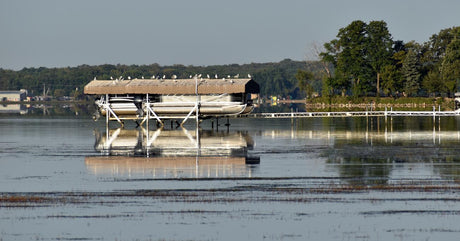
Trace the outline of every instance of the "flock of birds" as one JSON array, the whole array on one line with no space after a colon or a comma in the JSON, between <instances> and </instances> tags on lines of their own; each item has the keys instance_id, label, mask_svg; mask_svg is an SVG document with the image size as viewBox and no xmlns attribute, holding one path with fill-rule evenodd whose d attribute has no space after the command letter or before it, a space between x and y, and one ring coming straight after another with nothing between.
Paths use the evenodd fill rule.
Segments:
<instances>
[{"instance_id":1,"label":"flock of birds","mask_svg":"<svg viewBox=\"0 0 460 241\"><path fill-rule=\"evenodd\" d=\"M241 76L238 74L236 76L235 74L231 80L232 76L228 75L227 74L227 78L223 78L221 79L225 81L229 79L232 83L234 82L233 79L238 79ZM149 79L156 79L162 81L165 79L166 79L166 75L161 76L159 75L154 75ZM204 81L203 76L202 74L195 74L194 76L190 75L189 76L190 79L194 78L198 78L202 80L200 81ZM110 79L114 81L123 81L124 79L123 75L115 79L111 76ZM176 81L177 77L175 74L170 77L175 81ZM216 73L214 76L214 79L219 79L218 75ZM206 75L207 79L211 79L211 76L208 74ZM249 74L246 76L250 79L253 77ZM129 80L133 79L129 76L126 78ZM141 79L144 79L144 76L142 76ZM96 77L94 77L94 80L96 80Z\"/></svg>"}]
</instances>

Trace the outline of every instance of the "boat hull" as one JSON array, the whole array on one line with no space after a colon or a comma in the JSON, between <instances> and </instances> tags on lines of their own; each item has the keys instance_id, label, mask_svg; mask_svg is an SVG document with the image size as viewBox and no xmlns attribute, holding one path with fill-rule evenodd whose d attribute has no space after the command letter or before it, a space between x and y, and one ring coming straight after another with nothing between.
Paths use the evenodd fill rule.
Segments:
<instances>
[{"instance_id":1,"label":"boat hull","mask_svg":"<svg viewBox=\"0 0 460 241\"><path fill-rule=\"evenodd\" d=\"M235 103L220 104L213 103L211 104L203 104L199 105L198 111L199 115L206 116L222 116L231 115L246 114L251 112L254 108L254 106L248 106L247 104ZM182 116L187 115L192 112L193 115L196 111L196 103L190 104L186 104L180 105L176 104L154 103L150 106L157 116ZM114 103L109 105L113 112L118 116L141 116L140 113L143 113L132 103ZM106 115L106 110L101 105L100 109L100 113L104 116Z\"/></svg>"}]
</instances>

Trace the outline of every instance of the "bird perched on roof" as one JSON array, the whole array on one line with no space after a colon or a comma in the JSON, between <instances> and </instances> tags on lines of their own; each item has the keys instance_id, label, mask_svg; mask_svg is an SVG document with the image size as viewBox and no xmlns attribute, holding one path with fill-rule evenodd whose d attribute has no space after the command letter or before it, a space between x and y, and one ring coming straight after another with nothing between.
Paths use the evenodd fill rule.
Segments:
<instances>
[{"instance_id":1,"label":"bird perched on roof","mask_svg":"<svg viewBox=\"0 0 460 241\"><path fill-rule=\"evenodd\" d=\"M177 75L173 74L175 75L172 75L172 79L177 79Z\"/></svg>"},{"instance_id":2,"label":"bird perched on roof","mask_svg":"<svg viewBox=\"0 0 460 241\"><path fill-rule=\"evenodd\" d=\"M202 74L200 74L199 73L198 78L201 78L202 76Z\"/></svg>"},{"instance_id":3,"label":"bird perched on roof","mask_svg":"<svg viewBox=\"0 0 460 241\"><path fill-rule=\"evenodd\" d=\"M234 82L234 80L229 81L233 84Z\"/></svg>"},{"instance_id":4,"label":"bird perched on roof","mask_svg":"<svg viewBox=\"0 0 460 241\"><path fill-rule=\"evenodd\" d=\"M210 75L208 74L207 73L207 78L210 79Z\"/></svg>"},{"instance_id":5,"label":"bird perched on roof","mask_svg":"<svg viewBox=\"0 0 460 241\"><path fill-rule=\"evenodd\" d=\"M238 74L233 77L235 78L239 78L239 74Z\"/></svg>"},{"instance_id":6,"label":"bird perched on roof","mask_svg":"<svg viewBox=\"0 0 460 241\"><path fill-rule=\"evenodd\" d=\"M249 74L248 73L248 78L252 79L251 78L253 77Z\"/></svg>"},{"instance_id":7,"label":"bird perched on roof","mask_svg":"<svg viewBox=\"0 0 460 241\"><path fill-rule=\"evenodd\" d=\"M141 76L142 79L144 79L144 76Z\"/></svg>"},{"instance_id":8,"label":"bird perched on roof","mask_svg":"<svg viewBox=\"0 0 460 241\"><path fill-rule=\"evenodd\" d=\"M166 77L167 76L163 75L162 79L165 79Z\"/></svg>"},{"instance_id":9,"label":"bird perched on roof","mask_svg":"<svg viewBox=\"0 0 460 241\"><path fill-rule=\"evenodd\" d=\"M131 78L132 77L128 76L128 80L131 80Z\"/></svg>"},{"instance_id":10,"label":"bird perched on roof","mask_svg":"<svg viewBox=\"0 0 460 241\"><path fill-rule=\"evenodd\" d=\"M94 80L96 80L96 77L94 77Z\"/></svg>"},{"instance_id":11,"label":"bird perched on roof","mask_svg":"<svg viewBox=\"0 0 460 241\"><path fill-rule=\"evenodd\" d=\"M218 75L216 73L215 75L215 79L218 79Z\"/></svg>"},{"instance_id":12,"label":"bird perched on roof","mask_svg":"<svg viewBox=\"0 0 460 241\"><path fill-rule=\"evenodd\" d=\"M113 77L111 75L110 79L113 80Z\"/></svg>"}]
</instances>

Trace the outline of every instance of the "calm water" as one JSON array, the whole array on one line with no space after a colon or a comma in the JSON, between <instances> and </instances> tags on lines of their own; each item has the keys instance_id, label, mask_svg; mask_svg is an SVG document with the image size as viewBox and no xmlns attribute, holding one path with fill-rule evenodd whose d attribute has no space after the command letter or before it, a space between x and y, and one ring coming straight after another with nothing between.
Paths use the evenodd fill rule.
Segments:
<instances>
[{"instance_id":1,"label":"calm water","mask_svg":"<svg viewBox=\"0 0 460 241\"><path fill-rule=\"evenodd\" d=\"M184 128L172 128L156 129L153 125L148 130L129 125L123 130L114 122L107 131L104 121L95 122L81 110L69 109L64 114L39 112L32 115L9 114L0 116L0 240L458 240L460 233L460 119L444 117L433 122L433 118L354 118L279 120L233 119L228 129L221 120L219 130L212 130L210 121L204 122L198 132L192 122Z\"/></svg>"}]
</instances>

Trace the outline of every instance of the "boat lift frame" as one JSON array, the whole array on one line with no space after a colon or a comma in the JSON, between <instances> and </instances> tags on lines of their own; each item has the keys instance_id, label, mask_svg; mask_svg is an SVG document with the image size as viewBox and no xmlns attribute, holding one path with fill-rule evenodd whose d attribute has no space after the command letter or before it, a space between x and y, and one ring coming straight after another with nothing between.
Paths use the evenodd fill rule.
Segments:
<instances>
[{"instance_id":1,"label":"boat lift frame","mask_svg":"<svg viewBox=\"0 0 460 241\"><path fill-rule=\"evenodd\" d=\"M191 116L194 112L195 114L194 116L198 127L199 126L200 118L201 97L198 93L198 87L200 83L197 77L195 77L195 90L196 100L195 104L188 113L185 117L181 116L169 116L161 117L155 113L151 106L151 104L149 101L149 96L148 92L145 96L145 101L142 102L142 112L147 114L143 117L131 118L128 119L142 120L139 125L143 125L145 123L149 126L149 120L152 119L156 119L156 120L160 126L164 126L164 122L160 119L184 119L178 124L182 127ZM110 105L109 96L107 93L105 96L105 100L102 101L101 105L106 112L106 125L109 126L109 121L114 119L121 124L122 128L124 125L123 118L118 117ZM236 114L240 114L246 108L243 108L241 112ZM219 95L220 97L224 95Z\"/></svg>"}]
</instances>

